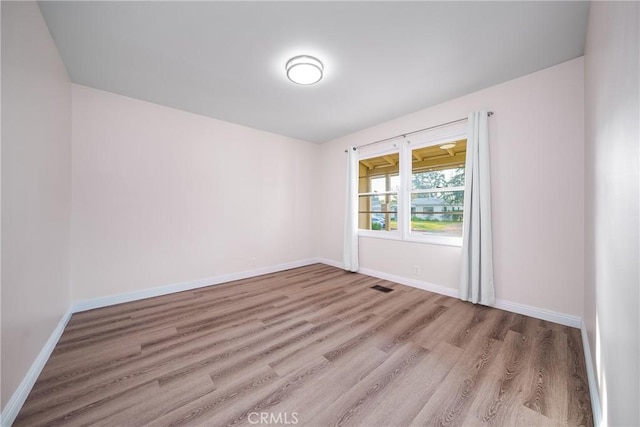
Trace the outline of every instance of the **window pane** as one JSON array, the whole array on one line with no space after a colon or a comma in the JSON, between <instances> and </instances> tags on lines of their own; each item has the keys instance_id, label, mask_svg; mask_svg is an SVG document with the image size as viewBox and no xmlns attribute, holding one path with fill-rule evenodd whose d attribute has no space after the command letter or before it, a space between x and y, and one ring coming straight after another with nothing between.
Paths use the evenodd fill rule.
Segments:
<instances>
[{"instance_id":1,"label":"window pane","mask_svg":"<svg viewBox=\"0 0 640 427\"><path fill-rule=\"evenodd\" d=\"M464 170L466 158L466 140L459 140L443 144L416 149L412 150L412 172L411 181L413 190L421 190L464 186Z\"/></svg>"},{"instance_id":2,"label":"window pane","mask_svg":"<svg viewBox=\"0 0 640 427\"><path fill-rule=\"evenodd\" d=\"M416 172L412 173L412 190L422 190L439 188L458 187L463 187L465 179L465 171L464 167L459 167L461 168L448 169L434 171Z\"/></svg>"},{"instance_id":3,"label":"window pane","mask_svg":"<svg viewBox=\"0 0 640 427\"><path fill-rule=\"evenodd\" d=\"M359 228L371 230L397 230L397 194L387 194L385 195L372 195L359 197Z\"/></svg>"},{"instance_id":4,"label":"window pane","mask_svg":"<svg viewBox=\"0 0 640 427\"><path fill-rule=\"evenodd\" d=\"M375 176L370 178L370 186L368 191L359 191L362 192L386 192L390 191L397 192L399 191L400 184L400 180L399 175L395 174L396 175L391 175Z\"/></svg>"},{"instance_id":5,"label":"window pane","mask_svg":"<svg viewBox=\"0 0 640 427\"><path fill-rule=\"evenodd\" d=\"M383 185L387 176L397 176L399 172L399 153L397 152L376 157L359 160L359 171L360 185L359 192L362 193L375 191L369 186L374 184L370 181L374 178L383 178L375 181L377 186ZM377 191L389 191L379 189Z\"/></svg>"},{"instance_id":6,"label":"window pane","mask_svg":"<svg viewBox=\"0 0 640 427\"><path fill-rule=\"evenodd\" d=\"M412 234L423 235L431 235L435 234L445 236L462 237L464 191L448 191L442 192L425 194L412 194L411 201L411 230Z\"/></svg>"}]
</instances>

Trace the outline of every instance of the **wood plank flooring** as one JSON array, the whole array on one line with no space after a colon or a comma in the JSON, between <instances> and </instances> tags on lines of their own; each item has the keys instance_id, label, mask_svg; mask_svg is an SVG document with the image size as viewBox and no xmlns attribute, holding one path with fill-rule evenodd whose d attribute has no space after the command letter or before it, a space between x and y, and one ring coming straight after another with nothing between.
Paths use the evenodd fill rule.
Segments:
<instances>
[{"instance_id":1,"label":"wood plank flooring","mask_svg":"<svg viewBox=\"0 0 640 427\"><path fill-rule=\"evenodd\" d=\"M260 277L74 314L17 418L16 426L64 425L135 426L205 425L210 426L290 425L325 426L472 426L487 425L510 426L589 426L593 424L580 330L474 304L319 264ZM376 284L394 289L389 294L369 289Z\"/></svg>"}]
</instances>

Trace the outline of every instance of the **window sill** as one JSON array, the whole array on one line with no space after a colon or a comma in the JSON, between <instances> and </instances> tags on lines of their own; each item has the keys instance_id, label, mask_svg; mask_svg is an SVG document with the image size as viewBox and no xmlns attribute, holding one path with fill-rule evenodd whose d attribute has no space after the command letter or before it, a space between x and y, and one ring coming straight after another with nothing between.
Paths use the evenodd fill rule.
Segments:
<instances>
[{"instance_id":1,"label":"window sill","mask_svg":"<svg viewBox=\"0 0 640 427\"><path fill-rule=\"evenodd\" d=\"M420 243L458 247L462 247L462 237L434 236L409 236L405 241Z\"/></svg>"},{"instance_id":2,"label":"window sill","mask_svg":"<svg viewBox=\"0 0 640 427\"><path fill-rule=\"evenodd\" d=\"M437 245L458 247L462 247L462 237L434 236L410 236L405 239L404 240L399 232L378 231L358 230L358 236L361 237L383 239L389 240L404 241L413 243L417 243Z\"/></svg>"},{"instance_id":3,"label":"window sill","mask_svg":"<svg viewBox=\"0 0 640 427\"><path fill-rule=\"evenodd\" d=\"M380 231L358 230L358 236L360 237L377 238L390 240L394 240L403 241L402 237L399 232L395 231Z\"/></svg>"}]
</instances>

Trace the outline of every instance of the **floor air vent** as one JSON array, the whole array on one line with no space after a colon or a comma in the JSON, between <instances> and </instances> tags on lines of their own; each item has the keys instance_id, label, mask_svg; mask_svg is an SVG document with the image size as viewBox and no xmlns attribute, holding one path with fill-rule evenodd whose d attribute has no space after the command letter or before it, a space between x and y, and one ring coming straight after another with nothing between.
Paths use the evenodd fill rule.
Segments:
<instances>
[{"instance_id":1,"label":"floor air vent","mask_svg":"<svg viewBox=\"0 0 640 427\"><path fill-rule=\"evenodd\" d=\"M384 293L388 293L392 291L393 291L393 289L379 285L375 285L370 288Z\"/></svg>"}]
</instances>

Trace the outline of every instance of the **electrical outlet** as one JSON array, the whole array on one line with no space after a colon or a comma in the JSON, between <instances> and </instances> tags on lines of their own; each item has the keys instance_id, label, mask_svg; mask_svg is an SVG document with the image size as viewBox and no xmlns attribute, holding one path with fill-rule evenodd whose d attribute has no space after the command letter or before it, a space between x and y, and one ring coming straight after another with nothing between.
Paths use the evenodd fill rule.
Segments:
<instances>
[{"instance_id":1,"label":"electrical outlet","mask_svg":"<svg viewBox=\"0 0 640 427\"><path fill-rule=\"evenodd\" d=\"M416 265L414 265L414 275L416 276L420 276L420 266Z\"/></svg>"}]
</instances>

